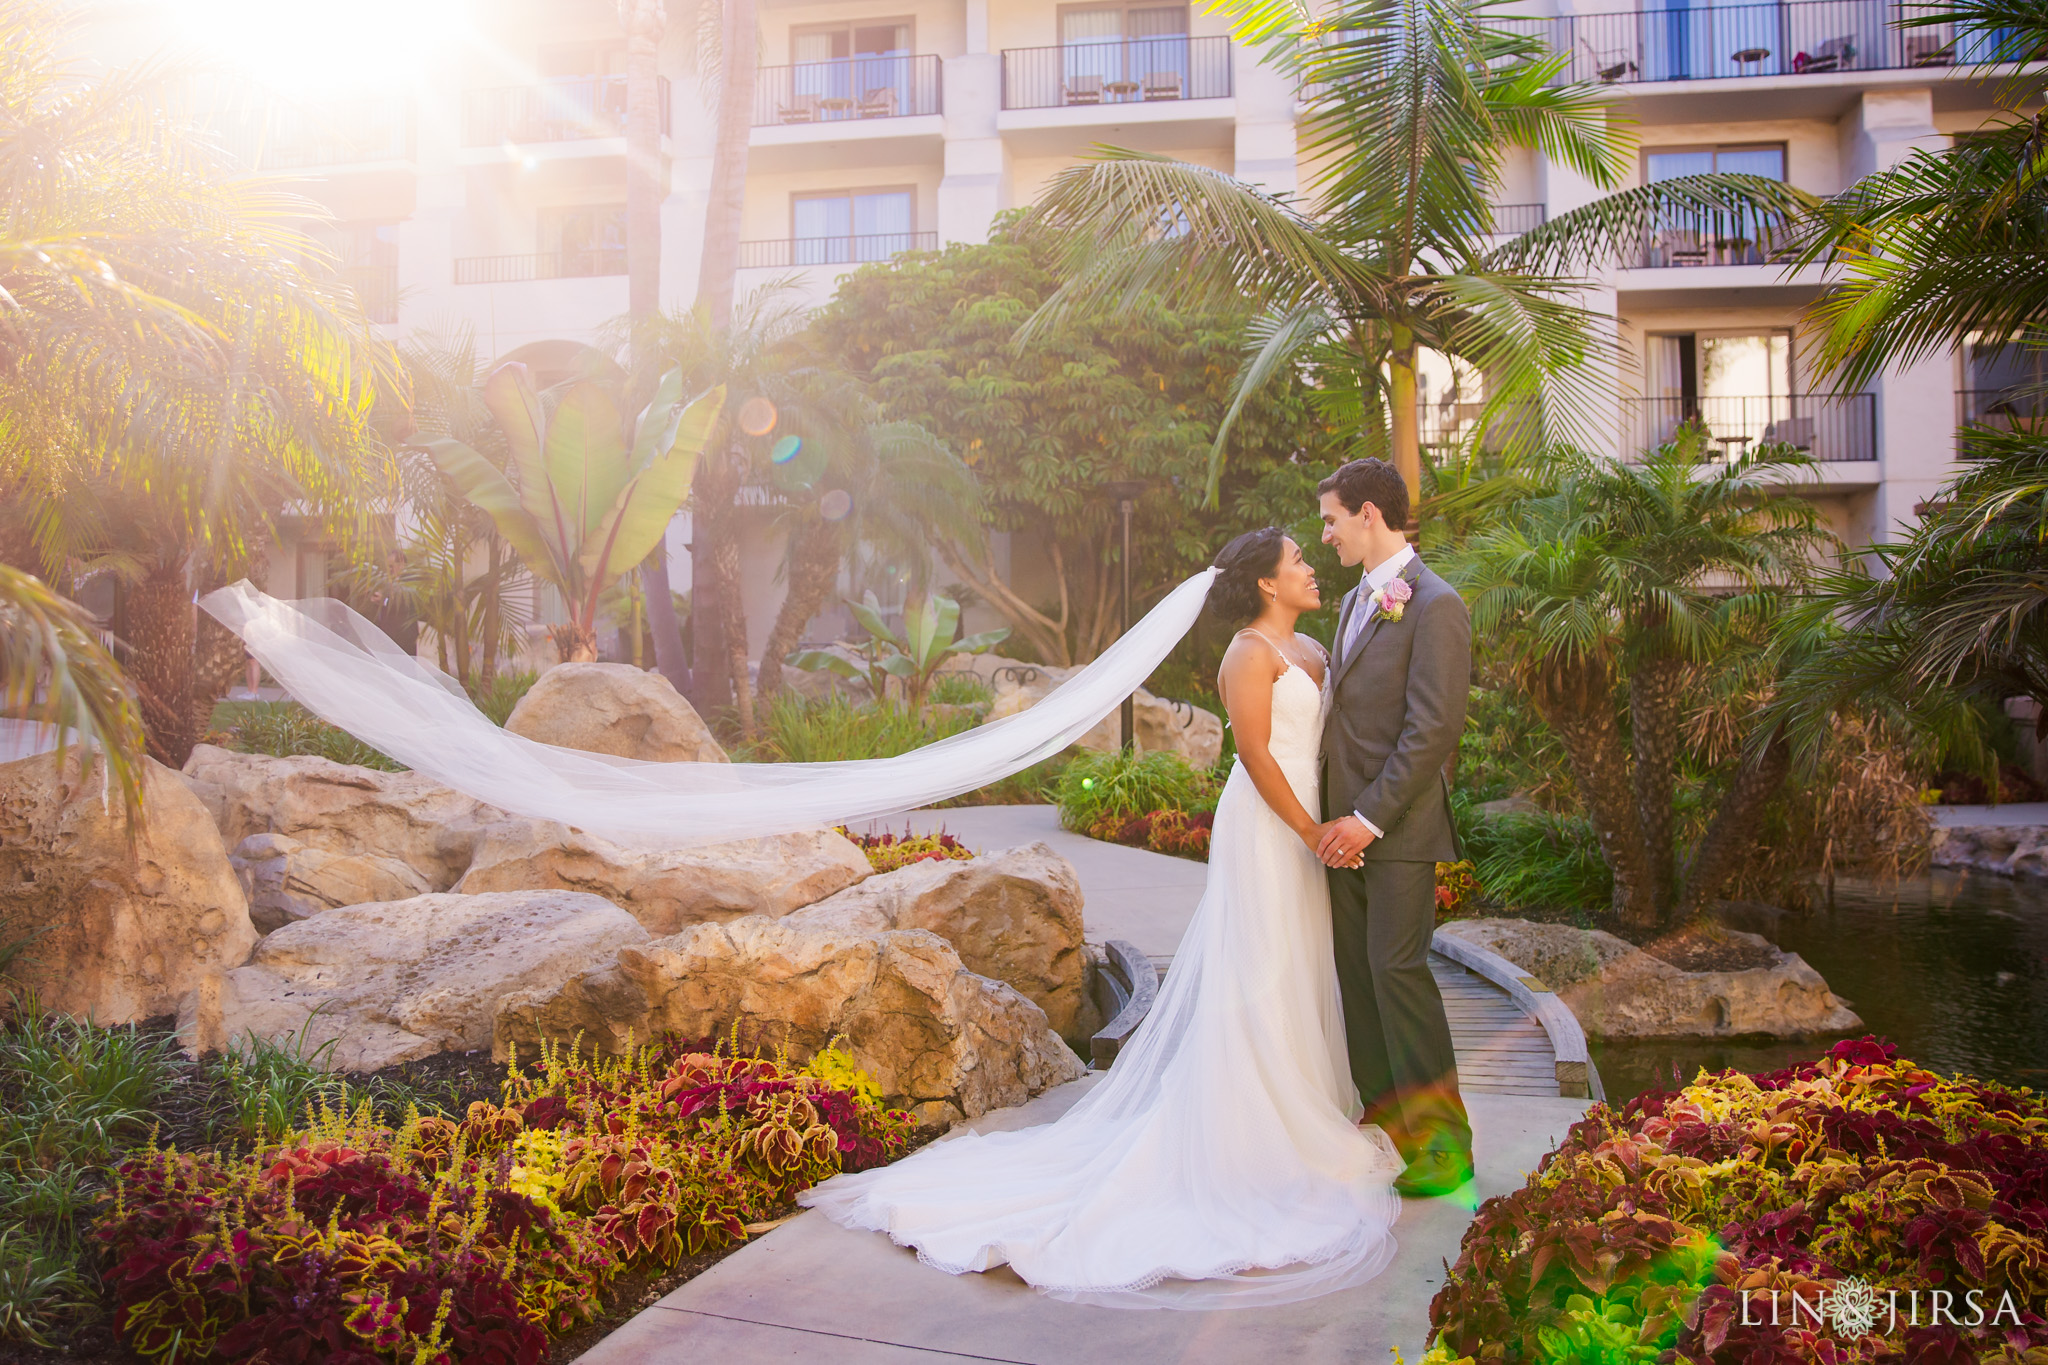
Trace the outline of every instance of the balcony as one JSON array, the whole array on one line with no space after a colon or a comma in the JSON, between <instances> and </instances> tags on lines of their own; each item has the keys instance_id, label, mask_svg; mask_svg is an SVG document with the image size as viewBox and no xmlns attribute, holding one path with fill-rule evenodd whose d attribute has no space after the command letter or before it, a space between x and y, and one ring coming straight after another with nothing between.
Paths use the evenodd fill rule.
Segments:
<instances>
[{"instance_id":1,"label":"balcony","mask_svg":"<svg viewBox=\"0 0 2048 1365\"><path fill-rule=\"evenodd\" d=\"M1493 207L1493 231L1495 235L1516 236L1533 230L1547 222L1547 211L1545 205L1540 203L1497 205Z\"/></svg>"},{"instance_id":2,"label":"balcony","mask_svg":"<svg viewBox=\"0 0 2048 1365\"><path fill-rule=\"evenodd\" d=\"M342 270L342 278L355 293L366 317L373 323L394 324L398 321L398 273L396 263L350 267Z\"/></svg>"},{"instance_id":3,"label":"balcony","mask_svg":"<svg viewBox=\"0 0 2048 1365\"><path fill-rule=\"evenodd\" d=\"M1227 98L1233 95L1231 41L1225 37L1165 36L1004 50L1002 108L1008 110L1158 103L1173 101Z\"/></svg>"},{"instance_id":4,"label":"balcony","mask_svg":"<svg viewBox=\"0 0 2048 1365\"><path fill-rule=\"evenodd\" d=\"M1684 422L1697 421L1707 429L1710 447L1725 459L1760 443L1786 443L1822 464L1876 460L1874 396L1870 394L1797 393L1766 396L1713 395L1696 397L1625 398L1622 403L1624 451L1642 451L1670 441Z\"/></svg>"},{"instance_id":5,"label":"balcony","mask_svg":"<svg viewBox=\"0 0 2048 1365\"><path fill-rule=\"evenodd\" d=\"M464 93L463 140L467 147L563 142L624 137L627 111L627 82L624 76L592 76L552 79L539 85L470 90ZM667 77L658 77L659 129L664 136L671 132L671 87Z\"/></svg>"},{"instance_id":6,"label":"balcony","mask_svg":"<svg viewBox=\"0 0 2048 1365\"><path fill-rule=\"evenodd\" d=\"M414 122L410 102L400 95L325 102L306 106L278 106L269 112L267 127L249 160L263 171L275 171L411 160L414 155Z\"/></svg>"},{"instance_id":7,"label":"balcony","mask_svg":"<svg viewBox=\"0 0 2048 1365\"><path fill-rule=\"evenodd\" d=\"M1990 431L2038 434L2048 429L2048 395L2038 385L2030 385L1993 389L1960 390L1956 393L1958 427L1986 427Z\"/></svg>"},{"instance_id":8,"label":"balcony","mask_svg":"<svg viewBox=\"0 0 2048 1365\"><path fill-rule=\"evenodd\" d=\"M752 124L756 127L815 124L940 114L942 110L941 59L935 55L859 57L758 69Z\"/></svg>"},{"instance_id":9,"label":"balcony","mask_svg":"<svg viewBox=\"0 0 2048 1365\"><path fill-rule=\"evenodd\" d=\"M1780 220L1747 214L1713 214L1690 218L1674 218L1644 243L1640 256L1630 264L1645 269L1782 264L1791 258L1785 227Z\"/></svg>"},{"instance_id":10,"label":"balcony","mask_svg":"<svg viewBox=\"0 0 2048 1365\"><path fill-rule=\"evenodd\" d=\"M454 261L454 281L457 285L515 283L539 280L616 276L626 275L626 253L623 246L583 248L565 251L481 257L459 258Z\"/></svg>"},{"instance_id":11,"label":"balcony","mask_svg":"<svg viewBox=\"0 0 2048 1365\"><path fill-rule=\"evenodd\" d=\"M938 243L936 231L762 240L739 243L739 269L775 268L783 269L825 265L839 265L883 261L907 251L936 250Z\"/></svg>"},{"instance_id":12,"label":"balcony","mask_svg":"<svg viewBox=\"0 0 2048 1365\"><path fill-rule=\"evenodd\" d=\"M1558 81L1630 84L1766 76L1810 76L1841 72L1967 66L1988 60L2001 40L2001 32L1947 27L1901 30L1891 25L1908 8L1888 0L1789 0L1785 3L1624 11L1499 21L1517 31L1544 38L1556 51L1572 55Z\"/></svg>"}]
</instances>

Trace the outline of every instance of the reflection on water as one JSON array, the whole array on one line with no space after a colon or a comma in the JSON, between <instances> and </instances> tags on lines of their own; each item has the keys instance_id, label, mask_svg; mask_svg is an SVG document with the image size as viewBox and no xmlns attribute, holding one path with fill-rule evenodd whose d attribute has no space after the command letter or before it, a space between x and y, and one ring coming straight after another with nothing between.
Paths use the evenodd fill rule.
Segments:
<instances>
[{"instance_id":1,"label":"reflection on water","mask_svg":"<svg viewBox=\"0 0 2048 1365\"><path fill-rule=\"evenodd\" d=\"M2048 885L1938 868L1931 876L1889 888L1839 881L1832 909L1823 904L1807 915L1786 915L1776 936L1780 946L1804 957L1861 1016L1868 1030L1897 1044L1903 1056L1940 1072L1965 1072L2009 1083L2048 1089ZM1800 1042L1692 1040L1593 1042L1592 1050L1610 1101L1618 1103L1646 1089L1670 1085L1675 1066L1688 1082L1700 1067L1766 1071L1821 1054L1833 1039Z\"/></svg>"}]
</instances>

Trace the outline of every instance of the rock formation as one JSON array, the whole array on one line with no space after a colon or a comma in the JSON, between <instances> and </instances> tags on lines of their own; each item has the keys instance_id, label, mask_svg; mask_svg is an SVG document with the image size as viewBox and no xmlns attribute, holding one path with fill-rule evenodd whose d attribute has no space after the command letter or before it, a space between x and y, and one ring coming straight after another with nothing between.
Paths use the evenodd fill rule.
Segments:
<instances>
[{"instance_id":1,"label":"rock formation","mask_svg":"<svg viewBox=\"0 0 2048 1365\"><path fill-rule=\"evenodd\" d=\"M505 729L545 744L620 757L662 762L725 762L728 758L697 713L662 675L620 663L561 663L545 671L512 711Z\"/></svg>"},{"instance_id":2,"label":"rock formation","mask_svg":"<svg viewBox=\"0 0 2048 1365\"><path fill-rule=\"evenodd\" d=\"M699 925L672 936L621 948L615 960L551 987L505 997L498 1012L494 1048L501 1059L513 1048L531 1057L543 1037L565 1042L575 1036L611 1054L665 1033L701 1039L739 1022L746 1040L807 1055L841 1035L893 1104L911 1109L928 1124L1006 1107L1084 1072L1081 1062L1050 1028L1043 1012L1011 987L968 972L953 949L935 935L918 930L862 933L796 927L785 921L752 916L728 923Z\"/></svg>"},{"instance_id":3,"label":"rock formation","mask_svg":"<svg viewBox=\"0 0 2048 1365\"><path fill-rule=\"evenodd\" d=\"M47 1009L113 1026L165 1014L208 972L244 962L256 940L246 901L209 812L172 771L146 759L143 792L146 823L132 850L118 804L106 804L97 761L82 775L74 748L60 771L55 753L0 765L0 943L33 936L8 970L11 984L33 990Z\"/></svg>"},{"instance_id":4,"label":"rock formation","mask_svg":"<svg viewBox=\"0 0 2048 1365\"><path fill-rule=\"evenodd\" d=\"M254 834L241 841L229 859L248 897L250 917L259 933L267 933L320 912L342 906L407 899L433 890L419 873L403 861L374 854L338 854L309 846L284 834Z\"/></svg>"},{"instance_id":5,"label":"rock formation","mask_svg":"<svg viewBox=\"0 0 2048 1365\"><path fill-rule=\"evenodd\" d=\"M544 891L469 896L441 894L334 909L285 926L263 938L248 966L211 974L187 995L179 1010L179 1038L190 1053L221 1049L251 1034L318 1055L331 1070L371 1071L444 1051L472 1050L488 1044L500 1001L510 994L556 988L625 945L644 941L648 934L631 916L597 897L572 892Z\"/></svg>"},{"instance_id":6,"label":"rock formation","mask_svg":"<svg viewBox=\"0 0 2048 1365\"><path fill-rule=\"evenodd\" d=\"M1215 766L1223 749L1223 724L1213 712L1186 703L1167 701L1141 688L1135 695L1134 722L1136 746L1140 752L1167 752L1180 755L1199 771ZM996 698L985 720L992 721L1029 709L1078 670L1044 665L1012 665L1010 660L991 658L986 672L977 658L975 671L991 682ZM1121 746L1121 714L1113 711L1076 742L1082 747L1101 752L1111 752ZM1035 671L1037 675L1026 682L996 671L1007 665Z\"/></svg>"},{"instance_id":7,"label":"rock formation","mask_svg":"<svg viewBox=\"0 0 2048 1365\"><path fill-rule=\"evenodd\" d=\"M468 893L554 888L596 893L631 913L654 935L667 935L695 923L727 920L750 914L779 916L829 896L872 875L871 865L858 847L835 831L810 831L723 844L655 852L629 848L552 822L511 820L486 831L475 852L474 861L456 889Z\"/></svg>"},{"instance_id":8,"label":"rock formation","mask_svg":"<svg viewBox=\"0 0 2048 1365\"><path fill-rule=\"evenodd\" d=\"M964 860L928 860L871 878L790 916L791 925L858 933L924 928L947 940L970 971L1008 983L1044 1010L1054 1030L1068 1039L1084 1037L1100 1024L1088 991L1088 961L1083 941L1083 898L1074 868L1047 844L1037 843Z\"/></svg>"}]
</instances>

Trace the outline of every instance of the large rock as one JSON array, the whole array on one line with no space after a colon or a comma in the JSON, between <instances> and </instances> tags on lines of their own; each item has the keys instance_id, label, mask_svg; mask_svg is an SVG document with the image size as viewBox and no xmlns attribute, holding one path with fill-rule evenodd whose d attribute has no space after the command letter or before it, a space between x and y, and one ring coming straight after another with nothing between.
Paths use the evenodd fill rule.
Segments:
<instances>
[{"instance_id":1,"label":"large rock","mask_svg":"<svg viewBox=\"0 0 2048 1365\"><path fill-rule=\"evenodd\" d=\"M752 914L778 917L831 895L870 876L873 869L860 848L835 831L816 830L686 849L648 851L626 847L560 824L541 821L509 821L488 830L457 890L467 893L554 888L594 893L629 911L654 935L672 934L692 924L728 920Z\"/></svg>"},{"instance_id":2,"label":"large rock","mask_svg":"<svg viewBox=\"0 0 2048 1365\"><path fill-rule=\"evenodd\" d=\"M549 989L506 997L497 1018L494 1053L533 1056L542 1037L564 1042L576 1036L612 1054L666 1033L694 1039L721 1033L738 1020L747 1040L807 1056L841 1035L893 1105L912 1109L924 1123L940 1123L1009 1106L1084 1072L1080 1061L1050 1028L1043 1012L1011 987L967 971L950 945L927 931L892 931L869 934L794 927L789 922L750 916L727 924L702 924L673 936L619 949L616 960Z\"/></svg>"},{"instance_id":3,"label":"large rock","mask_svg":"<svg viewBox=\"0 0 2048 1365\"><path fill-rule=\"evenodd\" d=\"M613 756L660 762L726 762L727 756L693 708L662 675L621 663L561 663L545 671L517 704L505 724L508 731L542 743Z\"/></svg>"},{"instance_id":4,"label":"large rock","mask_svg":"<svg viewBox=\"0 0 2048 1365\"><path fill-rule=\"evenodd\" d=\"M410 866L432 890L447 890L464 874L483 829L512 817L416 773L373 770L308 756L283 758L234 752L208 745L197 746L183 769L188 785L211 812L227 846L234 847L253 834L277 833L330 853L391 858Z\"/></svg>"},{"instance_id":5,"label":"large rock","mask_svg":"<svg viewBox=\"0 0 2048 1365\"><path fill-rule=\"evenodd\" d=\"M0 765L0 943L35 935L7 972L11 983L34 990L46 1008L105 1024L127 1023L165 1014L208 972L243 963L257 940L244 895L210 815L172 771L145 759L143 781L144 827L132 850L118 804L106 805L97 762L82 777L74 748L59 771L56 754L46 754Z\"/></svg>"},{"instance_id":6,"label":"large rock","mask_svg":"<svg viewBox=\"0 0 2048 1365\"><path fill-rule=\"evenodd\" d=\"M916 929L931 930L952 945L969 971L1008 983L1043 1009L1055 1031L1068 1038L1086 1037L1100 1022L1088 993L1088 959L1083 940L1083 896L1072 865L1048 845L1037 843L964 860L928 860L875 876L788 917L793 926L861 933Z\"/></svg>"},{"instance_id":7,"label":"large rock","mask_svg":"<svg viewBox=\"0 0 2048 1365\"><path fill-rule=\"evenodd\" d=\"M1141 688L1135 695L1134 722L1136 747L1142 752L1176 753L1200 771L1214 767L1223 751L1223 723L1214 713L1188 703L1165 700ZM1016 665L1007 660L993 659L991 670L975 669L995 690L995 701L983 723L1026 711L1079 670L1045 665ZM1113 710L1076 742L1082 747L1101 752L1112 752L1121 746L1121 715Z\"/></svg>"},{"instance_id":8,"label":"large rock","mask_svg":"<svg viewBox=\"0 0 2048 1365\"><path fill-rule=\"evenodd\" d=\"M1439 930L1494 951L1548 985L1570 1007L1588 1034L1602 1038L1768 1036L1793 1037L1850 1032L1862 1027L1861 1021L1798 954L1783 952L1757 935L1725 931L1773 964L1734 971L1685 971L1606 932L1516 919L1481 919L1449 922Z\"/></svg>"},{"instance_id":9,"label":"large rock","mask_svg":"<svg viewBox=\"0 0 2048 1365\"><path fill-rule=\"evenodd\" d=\"M263 832L242 840L229 859L248 897L250 916L258 932L267 934L288 924L334 908L365 903L403 900L430 892L433 888L411 866L396 859L373 854L339 854L316 848L284 835Z\"/></svg>"},{"instance_id":10,"label":"large rock","mask_svg":"<svg viewBox=\"0 0 2048 1365\"><path fill-rule=\"evenodd\" d=\"M371 1071L445 1051L475 1050L489 1043L499 1002L510 993L555 988L621 947L646 940L647 932L625 912L592 895L551 891L471 896L440 894L335 909L281 928L262 940L250 965L207 977L187 996L179 1011L179 1038L190 1053L218 1050L253 1034L318 1055L331 1070Z\"/></svg>"},{"instance_id":11,"label":"large rock","mask_svg":"<svg viewBox=\"0 0 2048 1365\"><path fill-rule=\"evenodd\" d=\"M1933 830L1931 861L1935 866L1969 868L2008 877L2029 878L2048 878L2048 828L2022 825L1946 826Z\"/></svg>"}]
</instances>

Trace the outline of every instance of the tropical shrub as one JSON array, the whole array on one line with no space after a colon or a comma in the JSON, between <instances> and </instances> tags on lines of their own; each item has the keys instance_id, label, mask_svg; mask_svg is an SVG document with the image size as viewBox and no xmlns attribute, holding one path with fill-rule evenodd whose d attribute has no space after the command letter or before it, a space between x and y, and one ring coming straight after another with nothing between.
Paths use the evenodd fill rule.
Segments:
<instances>
[{"instance_id":1,"label":"tropical shrub","mask_svg":"<svg viewBox=\"0 0 2048 1365\"><path fill-rule=\"evenodd\" d=\"M512 711L537 681L538 673L532 670L521 670L512 672L495 674L487 687L479 680L472 681L468 688L472 700L479 710L501 728L505 725Z\"/></svg>"},{"instance_id":2,"label":"tropical shrub","mask_svg":"<svg viewBox=\"0 0 2048 1365\"><path fill-rule=\"evenodd\" d=\"M959 714L919 716L889 704L859 704L835 693L815 700L786 689L772 696L761 714L759 738L736 748L733 757L748 762L825 762L894 757L973 727L973 717Z\"/></svg>"},{"instance_id":3,"label":"tropical shrub","mask_svg":"<svg viewBox=\"0 0 2048 1365\"><path fill-rule=\"evenodd\" d=\"M957 670L941 673L933 679L929 700L936 704L946 705L987 707L994 702L994 694L989 685L972 673Z\"/></svg>"},{"instance_id":4,"label":"tropical shrub","mask_svg":"<svg viewBox=\"0 0 2048 1365\"><path fill-rule=\"evenodd\" d=\"M914 833L907 827L901 836L891 833L861 834L840 826L839 832L860 847L876 873L892 871L921 861L944 860L968 860L977 855L957 838L943 830L921 835Z\"/></svg>"},{"instance_id":5,"label":"tropical shrub","mask_svg":"<svg viewBox=\"0 0 2048 1365\"><path fill-rule=\"evenodd\" d=\"M1844 1365L1865 1361L2037 1361L2048 1351L2048 1101L2033 1091L1933 1073L1898 1058L1893 1047L1868 1038L1836 1044L1821 1060L1765 1074L1702 1073L1690 1087L1641 1095L1619 1111L1597 1105L1517 1192L1483 1203L1431 1311L1434 1362L1695 1362L1699 1365ZM1950 1308L1946 1320L1934 1316L1935 1291Z\"/></svg>"},{"instance_id":6,"label":"tropical shrub","mask_svg":"<svg viewBox=\"0 0 2048 1365\"><path fill-rule=\"evenodd\" d=\"M667 1041L613 1061L552 1050L506 1079L503 1105L475 1102L462 1122L412 1113L396 1127L378 1121L368 1102L351 1111L324 1105L308 1125L246 1155L148 1150L122 1162L93 1236L105 1253L119 1334L137 1353L200 1360L309 1359L536 1365L549 1336L596 1316L607 1285L624 1270L669 1268L688 1255L740 1241L786 1211L796 1193L836 1172L879 1166L904 1152L911 1119L887 1108L848 1054L828 1048L807 1064Z\"/></svg>"},{"instance_id":7,"label":"tropical shrub","mask_svg":"<svg viewBox=\"0 0 2048 1365\"><path fill-rule=\"evenodd\" d=\"M1063 826L1085 834L1110 817L1132 817L1170 809L1189 815L1213 812L1221 786L1211 775L1196 770L1178 755L1163 752L1133 753L1118 750L1107 753L1079 752L1061 773L1054 795Z\"/></svg>"},{"instance_id":8,"label":"tropical shrub","mask_svg":"<svg viewBox=\"0 0 2048 1365\"><path fill-rule=\"evenodd\" d=\"M309 755L326 758L334 762L389 771L403 770L401 765L346 732L317 717L296 702L255 702L226 703L220 710L227 723L228 746L238 751L284 757Z\"/></svg>"}]
</instances>

